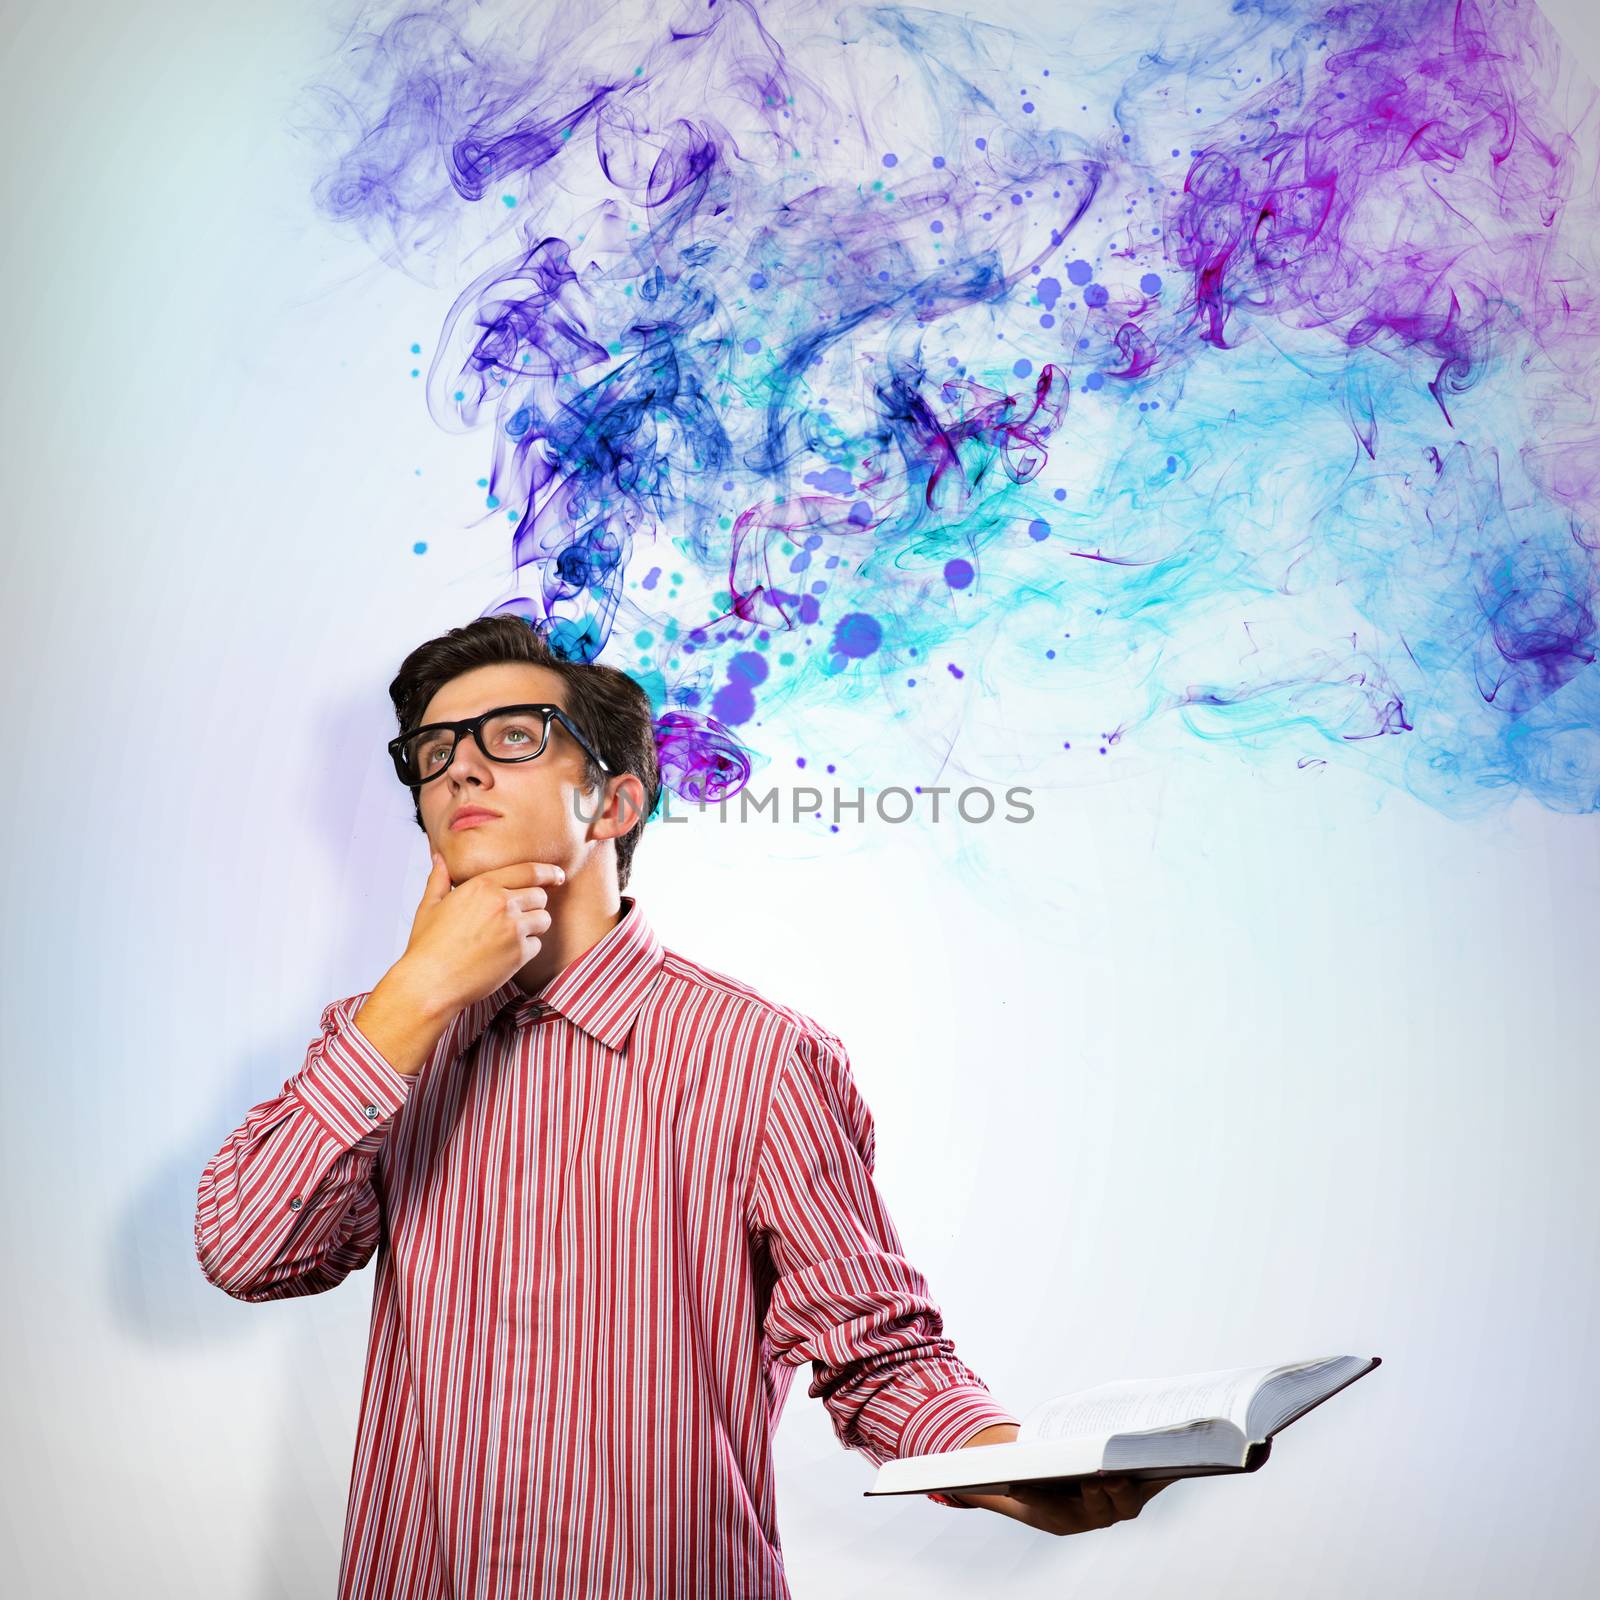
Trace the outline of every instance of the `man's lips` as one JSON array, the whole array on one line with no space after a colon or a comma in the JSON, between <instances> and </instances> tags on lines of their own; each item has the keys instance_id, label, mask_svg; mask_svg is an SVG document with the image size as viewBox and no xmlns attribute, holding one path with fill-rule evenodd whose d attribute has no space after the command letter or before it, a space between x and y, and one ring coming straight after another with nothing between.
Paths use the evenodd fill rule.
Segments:
<instances>
[{"instance_id":1,"label":"man's lips","mask_svg":"<svg viewBox=\"0 0 1600 1600\"><path fill-rule=\"evenodd\" d=\"M484 808L468 807L457 813L450 825L451 831L486 820L497 819L500 815Z\"/></svg>"}]
</instances>

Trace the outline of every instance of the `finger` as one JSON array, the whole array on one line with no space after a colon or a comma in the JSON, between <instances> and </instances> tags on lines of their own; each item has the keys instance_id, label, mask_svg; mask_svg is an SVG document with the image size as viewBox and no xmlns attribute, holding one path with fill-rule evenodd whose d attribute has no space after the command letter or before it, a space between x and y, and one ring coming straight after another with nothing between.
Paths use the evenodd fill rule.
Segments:
<instances>
[{"instance_id":1,"label":"finger","mask_svg":"<svg viewBox=\"0 0 1600 1600\"><path fill-rule=\"evenodd\" d=\"M425 903L442 901L451 890L452 884L448 867L441 852L433 851L429 875L425 886L423 898Z\"/></svg>"},{"instance_id":2,"label":"finger","mask_svg":"<svg viewBox=\"0 0 1600 1600\"><path fill-rule=\"evenodd\" d=\"M1142 1486L1143 1499L1147 1501L1160 1491L1181 1480L1173 1478L1146 1480Z\"/></svg>"},{"instance_id":3,"label":"finger","mask_svg":"<svg viewBox=\"0 0 1600 1600\"><path fill-rule=\"evenodd\" d=\"M1011 1495L1025 1513L1018 1519L1033 1527L1061 1536L1076 1534L1087 1530L1094 1525L1085 1516L1081 1495L1075 1485L1058 1482L1043 1485L1032 1483L1012 1486Z\"/></svg>"},{"instance_id":4,"label":"finger","mask_svg":"<svg viewBox=\"0 0 1600 1600\"><path fill-rule=\"evenodd\" d=\"M545 908L548 903L548 894L544 888L536 887L517 891L508 896L507 905L511 910L524 912Z\"/></svg>"},{"instance_id":5,"label":"finger","mask_svg":"<svg viewBox=\"0 0 1600 1600\"><path fill-rule=\"evenodd\" d=\"M479 875L486 881L507 889L524 889L536 886L550 887L564 884L566 875L563 868L553 863L543 862L520 862L505 867L493 869Z\"/></svg>"},{"instance_id":6,"label":"finger","mask_svg":"<svg viewBox=\"0 0 1600 1600\"><path fill-rule=\"evenodd\" d=\"M1088 1527L1098 1528L1108 1526L1118 1518L1108 1491L1102 1483L1094 1480L1085 1480L1081 1489L1084 1517Z\"/></svg>"},{"instance_id":7,"label":"finger","mask_svg":"<svg viewBox=\"0 0 1600 1600\"><path fill-rule=\"evenodd\" d=\"M1126 1478L1111 1478L1103 1481L1103 1486L1111 1502L1118 1520L1126 1520L1137 1516L1148 1496L1142 1483Z\"/></svg>"}]
</instances>

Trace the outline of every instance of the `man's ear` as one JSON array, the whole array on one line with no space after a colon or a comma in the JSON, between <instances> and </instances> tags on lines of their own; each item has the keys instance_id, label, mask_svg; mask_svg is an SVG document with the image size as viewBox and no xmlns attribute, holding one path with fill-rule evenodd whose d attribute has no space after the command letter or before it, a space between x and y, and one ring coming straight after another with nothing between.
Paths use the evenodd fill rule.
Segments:
<instances>
[{"instance_id":1,"label":"man's ear","mask_svg":"<svg viewBox=\"0 0 1600 1600\"><path fill-rule=\"evenodd\" d=\"M642 826L644 821L645 793L643 783L632 774L620 774L614 796L617 802L619 819L622 824L618 836L627 832L634 826Z\"/></svg>"},{"instance_id":2,"label":"man's ear","mask_svg":"<svg viewBox=\"0 0 1600 1600\"><path fill-rule=\"evenodd\" d=\"M597 807L591 827L604 823L607 830L598 837L615 839L624 835L635 826L642 826L645 798L643 784L636 776L624 773L607 780L603 790L604 798Z\"/></svg>"}]
</instances>

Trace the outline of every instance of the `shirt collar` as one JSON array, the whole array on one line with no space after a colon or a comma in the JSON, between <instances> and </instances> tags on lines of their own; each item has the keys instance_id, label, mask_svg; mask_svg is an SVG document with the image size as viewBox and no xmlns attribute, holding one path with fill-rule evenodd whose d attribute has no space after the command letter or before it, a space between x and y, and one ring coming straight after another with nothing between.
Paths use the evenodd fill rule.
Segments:
<instances>
[{"instance_id":1,"label":"shirt collar","mask_svg":"<svg viewBox=\"0 0 1600 1600\"><path fill-rule=\"evenodd\" d=\"M612 1050L622 1049L643 1003L660 978L665 950L634 897L623 894L619 919L598 942L559 972L530 997L512 978L485 998L471 1004L462 1019L466 1030L457 1040L457 1049L467 1046L497 1018L516 1029L553 1010Z\"/></svg>"}]
</instances>

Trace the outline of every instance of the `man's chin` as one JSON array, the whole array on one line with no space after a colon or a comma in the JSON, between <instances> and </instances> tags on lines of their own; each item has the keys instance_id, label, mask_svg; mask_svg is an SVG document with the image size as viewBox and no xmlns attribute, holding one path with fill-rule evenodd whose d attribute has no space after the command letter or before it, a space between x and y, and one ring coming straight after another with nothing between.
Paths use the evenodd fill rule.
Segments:
<instances>
[{"instance_id":1,"label":"man's chin","mask_svg":"<svg viewBox=\"0 0 1600 1600\"><path fill-rule=\"evenodd\" d=\"M539 846L529 847L498 830L498 824L489 824L483 827L463 829L461 837L453 842L451 871L454 884L499 868L557 859L552 853L539 854Z\"/></svg>"}]
</instances>

